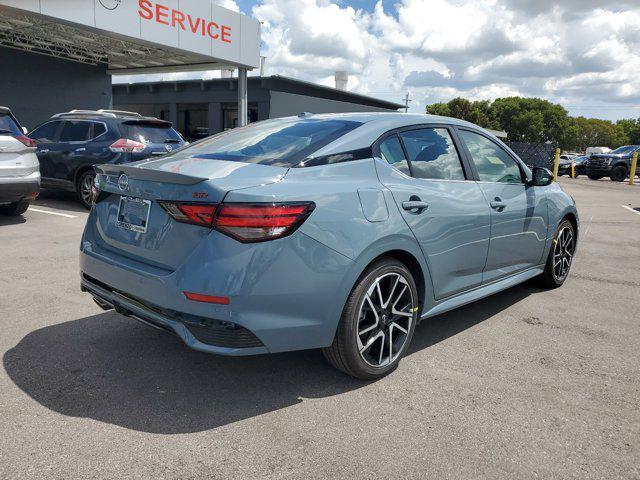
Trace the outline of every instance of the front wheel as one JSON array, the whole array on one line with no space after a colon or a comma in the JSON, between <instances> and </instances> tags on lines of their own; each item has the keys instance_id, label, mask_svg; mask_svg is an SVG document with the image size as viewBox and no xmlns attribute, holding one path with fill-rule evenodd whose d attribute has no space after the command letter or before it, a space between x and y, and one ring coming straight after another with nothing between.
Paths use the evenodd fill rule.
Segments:
<instances>
[{"instance_id":1,"label":"front wheel","mask_svg":"<svg viewBox=\"0 0 640 480\"><path fill-rule=\"evenodd\" d=\"M568 220L563 220L560 224L557 229L543 274L541 276L542 283L549 288L556 288L561 286L567 278L571 267L576 246L576 239L573 224Z\"/></svg>"},{"instance_id":2,"label":"front wheel","mask_svg":"<svg viewBox=\"0 0 640 480\"><path fill-rule=\"evenodd\" d=\"M29 200L23 200L6 205L0 207L0 213L10 216L16 216L21 215L26 212L30 204Z\"/></svg>"},{"instance_id":3,"label":"front wheel","mask_svg":"<svg viewBox=\"0 0 640 480\"><path fill-rule=\"evenodd\" d=\"M367 268L354 287L346 303L335 338L331 346L323 349L324 356L332 366L356 378L368 380L381 378L395 369L406 352L413 335L418 313L418 293L413 276L404 264L392 258L383 257Z\"/></svg>"},{"instance_id":4,"label":"front wheel","mask_svg":"<svg viewBox=\"0 0 640 480\"><path fill-rule=\"evenodd\" d=\"M86 209L90 209L92 204L93 198L92 188L94 183L95 177L95 172L91 170L82 173L78 179L77 184L76 191L78 198L80 202Z\"/></svg>"}]
</instances>

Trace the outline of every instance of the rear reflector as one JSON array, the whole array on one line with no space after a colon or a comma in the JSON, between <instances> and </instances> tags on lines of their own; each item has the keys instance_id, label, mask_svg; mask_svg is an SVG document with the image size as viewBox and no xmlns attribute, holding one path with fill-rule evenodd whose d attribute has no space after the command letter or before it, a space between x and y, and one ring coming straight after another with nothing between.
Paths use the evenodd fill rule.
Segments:
<instances>
[{"instance_id":1,"label":"rear reflector","mask_svg":"<svg viewBox=\"0 0 640 480\"><path fill-rule=\"evenodd\" d=\"M212 296L208 295L189 292L183 292L187 299L194 301L206 303L211 303L215 304L228 305L229 303L229 298L224 296Z\"/></svg>"},{"instance_id":2,"label":"rear reflector","mask_svg":"<svg viewBox=\"0 0 640 480\"><path fill-rule=\"evenodd\" d=\"M284 237L294 232L314 210L315 206L314 202L286 203L233 203L213 204L186 202L175 202L159 201L160 205L178 222L186 223L214 228L242 242L259 242Z\"/></svg>"}]
</instances>

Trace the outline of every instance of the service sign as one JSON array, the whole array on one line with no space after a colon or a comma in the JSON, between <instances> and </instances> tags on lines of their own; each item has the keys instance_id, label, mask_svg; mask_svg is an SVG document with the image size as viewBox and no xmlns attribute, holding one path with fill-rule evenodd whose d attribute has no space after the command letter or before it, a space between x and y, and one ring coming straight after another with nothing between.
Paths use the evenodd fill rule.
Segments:
<instances>
[{"instance_id":1,"label":"service sign","mask_svg":"<svg viewBox=\"0 0 640 480\"><path fill-rule=\"evenodd\" d=\"M63 20L121 35L157 44L207 56L214 60L256 68L259 64L260 25L257 20L219 6L207 0L0 0L0 4L27 10Z\"/></svg>"}]
</instances>

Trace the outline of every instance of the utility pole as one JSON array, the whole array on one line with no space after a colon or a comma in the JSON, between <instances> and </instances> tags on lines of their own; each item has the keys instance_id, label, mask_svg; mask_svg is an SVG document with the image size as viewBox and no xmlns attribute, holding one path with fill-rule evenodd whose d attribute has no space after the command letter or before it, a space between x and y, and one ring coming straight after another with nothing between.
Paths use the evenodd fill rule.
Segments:
<instances>
[{"instance_id":1,"label":"utility pole","mask_svg":"<svg viewBox=\"0 0 640 480\"><path fill-rule=\"evenodd\" d=\"M404 103L405 101L405 113L408 113L409 105L409 104L412 100L410 98L410 94L408 91L405 96Z\"/></svg>"}]
</instances>

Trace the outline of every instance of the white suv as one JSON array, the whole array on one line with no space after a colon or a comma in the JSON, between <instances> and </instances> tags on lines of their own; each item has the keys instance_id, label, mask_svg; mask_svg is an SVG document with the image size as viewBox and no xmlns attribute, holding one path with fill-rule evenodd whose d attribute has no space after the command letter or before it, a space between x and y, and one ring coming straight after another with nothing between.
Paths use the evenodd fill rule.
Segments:
<instances>
[{"instance_id":1,"label":"white suv","mask_svg":"<svg viewBox=\"0 0 640 480\"><path fill-rule=\"evenodd\" d=\"M11 215L20 215L26 211L31 200L36 198L40 190L40 175L39 164L36 154L36 142L26 136L26 131L7 107L0 107L0 214Z\"/></svg>"}]
</instances>

